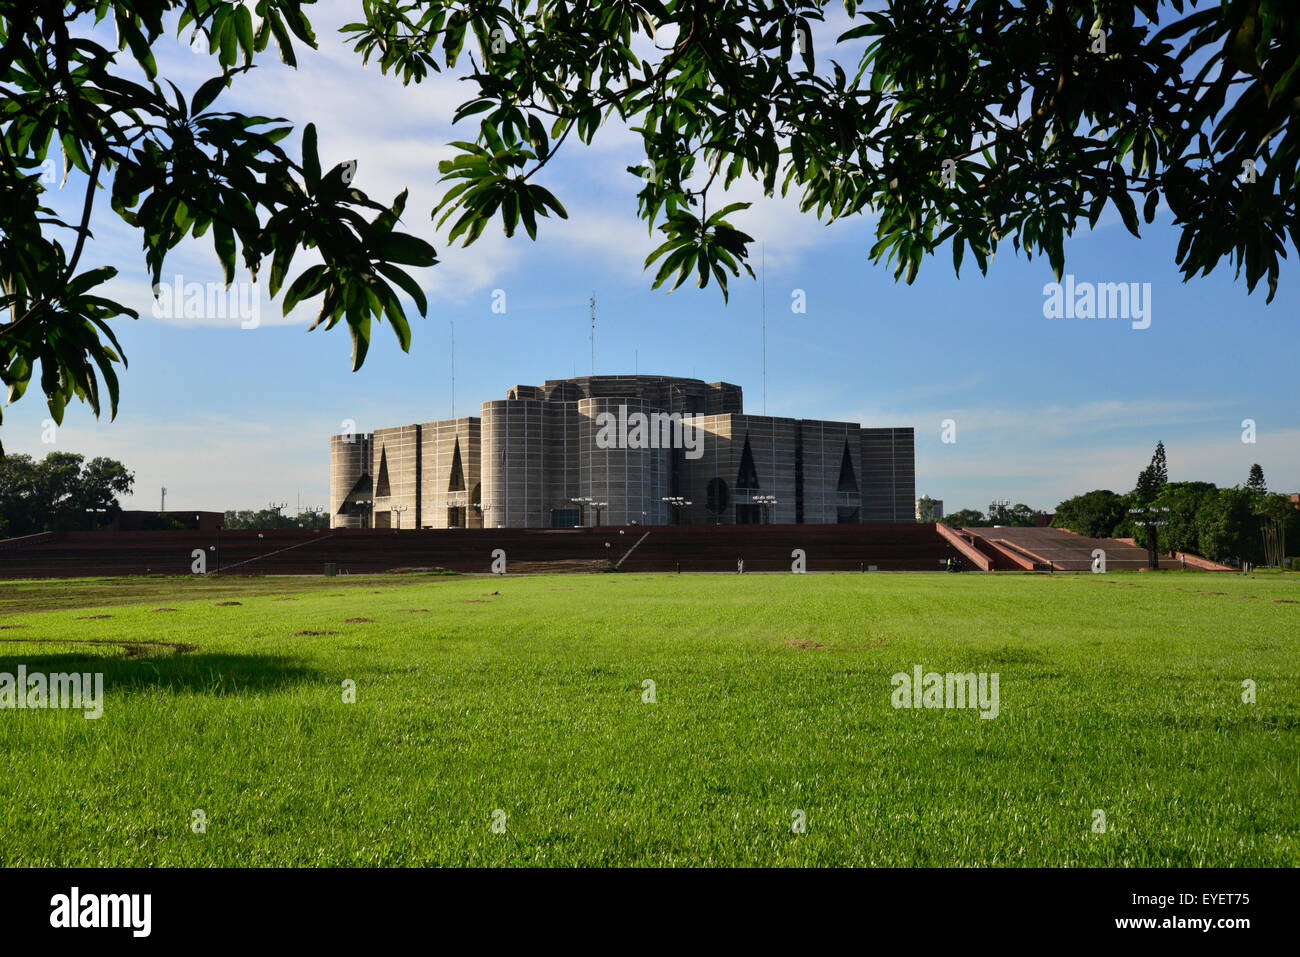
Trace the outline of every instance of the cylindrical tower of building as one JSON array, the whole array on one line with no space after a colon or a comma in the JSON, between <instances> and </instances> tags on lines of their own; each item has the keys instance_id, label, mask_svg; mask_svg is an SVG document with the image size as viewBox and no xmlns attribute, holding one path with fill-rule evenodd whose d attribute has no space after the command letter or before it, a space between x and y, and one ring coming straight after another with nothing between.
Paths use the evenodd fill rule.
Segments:
<instances>
[{"instance_id":1,"label":"cylindrical tower of building","mask_svg":"<svg viewBox=\"0 0 1300 957\"><path fill-rule=\"evenodd\" d=\"M607 504L600 510L600 524L665 524L666 510L662 498L668 494L671 441L664 442L662 422L651 405L640 398L598 397L579 401L579 482L582 496ZM597 516L590 508L583 523L593 524Z\"/></svg>"},{"instance_id":2,"label":"cylindrical tower of building","mask_svg":"<svg viewBox=\"0 0 1300 957\"><path fill-rule=\"evenodd\" d=\"M483 527L548 527L549 519L545 512L543 402L533 399L509 399L484 402L481 407L481 458Z\"/></svg>"},{"instance_id":3,"label":"cylindrical tower of building","mask_svg":"<svg viewBox=\"0 0 1300 957\"><path fill-rule=\"evenodd\" d=\"M363 526L362 508L345 508L345 502L356 486L359 480L370 469L370 437L356 432L331 436L330 451L330 527L335 528L358 528Z\"/></svg>"}]
</instances>

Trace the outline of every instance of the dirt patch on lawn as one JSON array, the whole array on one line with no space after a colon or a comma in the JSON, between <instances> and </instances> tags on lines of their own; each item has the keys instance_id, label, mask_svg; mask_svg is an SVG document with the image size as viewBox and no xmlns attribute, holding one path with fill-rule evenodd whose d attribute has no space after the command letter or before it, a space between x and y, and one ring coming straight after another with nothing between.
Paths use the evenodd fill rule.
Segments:
<instances>
[{"instance_id":1,"label":"dirt patch on lawn","mask_svg":"<svg viewBox=\"0 0 1300 957\"><path fill-rule=\"evenodd\" d=\"M112 618L113 616L109 614L94 614L96 615L78 616L75 620L83 620L106 619Z\"/></svg>"},{"instance_id":2,"label":"dirt patch on lawn","mask_svg":"<svg viewBox=\"0 0 1300 957\"><path fill-rule=\"evenodd\" d=\"M318 636L339 634L338 632L330 630L302 630L292 633L296 636Z\"/></svg>"},{"instance_id":3,"label":"dirt patch on lawn","mask_svg":"<svg viewBox=\"0 0 1300 957\"><path fill-rule=\"evenodd\" d=\"M784 640L785 647L807 649L825 649L827 646L817 642L807 639L788 638Z\"/></svg>"},{"instance_id":4,"label":"dirt patch on lawn","mask_svg":"<svg viewBox=\"0 0 1300 957\"><path fill-rule=\"evenodd\" d=\"M769 639L773 642L781 642L787 648L806 650L822 650L831 652L848 653L865 651L874 649L884 645L887 640L882 636L868 636L863 643L856 642L847 646L830 646L811 639L791 637Z\"/></svg>"},{"instance_id":5,"label":"dirt patch on lawn","mask_svg":"<svg viewBox=\"0 0 1300 957\"><path fill-rule=\"evenodd\" d=\"M82 646L89 645L118 647L124 650L128 658L152 657L164 653L176 655L197 650L197 646L183 643L150 640L144 641L119 641L96 639L66 639L2 638L0 642L48 645L63 645Z\"/></svg>"},{"instance_id":6,"label":"dirt patch on lawn","mask_svg":"<svg viewBox=\"0 0 1300 957\"><path fill-rule=\"evenodd\" d=\"M220 602L216 602L215 605L220 606L238 606L243 604L239 601L222 601Z\"/></svg>"},{"instance_id":7,"label":"dirt patch on lawn","mask_svg":"<svg viewBox=\"0 0 1300 957\"><path fill-rule=\"evenodd\" d=\"M352 617L344 620L345 623L370 623L374 621L374 619L363 617Z\"/></svg>"}]
</instances>

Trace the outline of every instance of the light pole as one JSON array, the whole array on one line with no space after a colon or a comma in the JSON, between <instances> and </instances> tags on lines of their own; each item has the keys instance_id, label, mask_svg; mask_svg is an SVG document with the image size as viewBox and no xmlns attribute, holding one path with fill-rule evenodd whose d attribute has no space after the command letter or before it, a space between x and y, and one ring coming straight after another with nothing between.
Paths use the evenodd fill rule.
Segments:
<instances>
[{"instance_id":1,"label":"light pole","mask_svg":"<svg viewBox=\"0 0 1300 957\"><path fill-rule=\"evenodd\" d=\"M661 500L670 506L673 511L673 524L681 524L680 509L691 506L693 502L680 495L675 496L664 496Z\"/></svg>"},{"instance_id":2,"label":"light pole","mask_svg":"<svg viewBox=\"0 0 1300 957\"><path fill-rule=\"evenodd\" d=\"M400 530L401 526L401 516L404 511L408 510L409 506L403 504L399 505L395 505L391 506L391 510L397 514L397 530Z\"/></svg>"},{"instance_id":3,"label":"light pole","mask_svg":"<svg viewBox=\"0 0 1300 957\"><path fill-rule=\"evenodd\" d=\"M773 495L769 494L755 495L751 496L751 503L760 505L760 524L768 523L762 520L764 514L763 510L767 508L773 508L779 503L777 498Z\"/></svg>"},{"instance_id":4,"label":"light pole","mask_svg":"<svg viewBox=\"0 0 1300 957\"><path fill-rule=\"evenodd\" d=\"M478 507L484 516L484 528L489 527L488 520L490 517L489 513L497 507L493 504L489 503L480 503Z\"/></svg>"},{"instance_id":5,"label":"light pole","mask_svg":"<svg viewBox=\"0 0 1300 957\"><path fill-rule=\"evenodd\" d=\"M361 528L368 529L372 527L372 516L374 500L357 500L353 503L359 508L361 517Z\"/></svg>"},{"instance_id":6,"label":"light pole","mask_svg":"<svg viewBox=\"0 0 1300 957\"><path fill-rule=\"evenodd\" d=\"M268 504L268 509L274 513L275 517L273 527L277 529L280 527L281 511L287 506L287 502L276 503L273 501Z\"/></svg>"},{"instance_id":7,"label":"light pole","mask_svg":"<svg viewBox=\"0 0 1300 957\"><path fill-rule=\"evenodd\" d=\"M1168 519L1164 516L1171 510L1167 507L1152 507L1128 509L1129 514L1134 516L1146 527L1149 569L1158 569L1157 528L1168 524Z\"/></svg>"},{"instance_id":8,"label":"light pole","mask_svg":"<svg viewBox=\"0 0 1300 957\"><path fill-rule=\"evenodd\" d=\"M596 512L596 518L593 527L600 525L600 511L608 506L608 502L597 501L590 497L576 497L569 500L580 505L580 509L585 506L593 508ZM585 525L585 516L580 514L580 522Z\"/></svg>"}]
</instances>

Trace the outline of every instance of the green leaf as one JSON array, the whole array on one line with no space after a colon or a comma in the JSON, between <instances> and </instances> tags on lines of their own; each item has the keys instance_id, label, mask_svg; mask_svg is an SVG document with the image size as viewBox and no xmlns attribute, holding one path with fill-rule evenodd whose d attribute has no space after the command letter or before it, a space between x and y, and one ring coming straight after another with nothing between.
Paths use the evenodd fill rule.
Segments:
<instances>
[{"instance_id":1,"label":"green leaf","mask_svg":"<svg viewBox=\"0 0 1300 957\"><path fill-rule=\"evenodd\" d=\"M291 38L278 12L272 8L268 8L266 16L275 39L282 62L291 67L296 67L296 56L294 52Z\"/></svg>"},{"instance_id":2,"label":"green leaf","mask_svg":"<svg viewBox=\"0 0 1300 957\"><path fill-rule=\"evenodd\" d=\"M232 228L222 220L213 220L212 224L214 245L215 249L224 269L225 281L227 285L234 280L236 247Z\"/></svg>"},{"instance_id":3,"label":"green leaf","mask_svg":"<svg viewBox=\"0 0 1300 957\"><path fill-rule=\"evenodd\" d=\"M230 86L230 77L224 74L210 79L201 85L192 100L190 108L192 115L196 116L203 112L215 100L222 90Z\"/></svg>"},{"instance_id":4,"label":"green leaf","mask_svg":"<svg viewBox=\"0 0 1300 957\"><path fill-rule=\"evenodd\" d=\"M235 27L239 45L243 52L245 63L250 63L254 52L254 41L252 17L248 7L240 3L235 10Z\"/></svg>"},{"instance_id":5,"label":"green leaf","mask_svg":"<svg viewBox=\"0 0 1300 957\"><path fill-rule=\"evenodd\" d=\"M302 153L304 177L309 193L315 194L319 187L321 176L321 168L317 145L317 133L314 123L308 123L304 129L302 141Z\"/></svg>"},{"instance_id":6,"label":"green leaf","mask_svg":"<svg viewBox=\"0 0 1300 957\"><path fill-rule=\"evenodd\" d=\"M1135 204L1131 195L1127 191L1112 193L1112 201L1121 216L1125 226L1135 237L1139 237L1139 223Z\"/></svg>"},{"instance_id":7,"label":"green leaf","mask_svg":"<svg viewBox=\"0 0 1300 957\"><path fill-rule=\"evenodd\" d=\"M400 286L411 298L422 316L427 314L427 299L418 282L411 276L395 266L385 263L376 263L377 271Z\"/></svg>"},{"instance_id":8,"label":"green leaf","mask_svg":"<svg viewBox=\"0 0 1300 957\"><path fill-rule=\"evenodd\" d=\"M313 297L321 292L328 280L328 273L324 265L315 265L307 269L299 275L286 291L282 306L282 314L287 316L292 309L300 302Z\"/></svg>"},{"instance_id":9,"label":"green leaf","mask_svg":"<svg viewBox=\"0 0 1300 957\"><path fill-rule=\"evenodd\" d=\"M363 364L369 347L371 319L369 313L361 313L354 319L350 314L348 323L353 345L352 356L352 371L358 371Z\"/></svg>"},{"instance_id":10,"label":"green leaf","mask_svg":"<svg viewBox=\"0 0 1300 957\"><path fill-rule=\"evenodd\" d=\"M436 261L436 254L433 246L427 242L409 234L395 232L385 234L378 243L378 252L388 262L424 267L433 265Z\"/></svg>"}]
</instances>

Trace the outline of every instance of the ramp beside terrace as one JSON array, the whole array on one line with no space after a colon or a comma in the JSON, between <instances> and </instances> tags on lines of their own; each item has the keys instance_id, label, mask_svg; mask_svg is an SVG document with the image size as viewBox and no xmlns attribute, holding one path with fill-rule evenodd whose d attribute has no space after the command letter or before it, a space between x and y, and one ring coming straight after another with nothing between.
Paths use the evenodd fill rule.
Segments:
<instances>
[{"instance_id":1,"label":"ramp beside terrace","mask_svg":"<svg viewBox=\"0 0 1300 957\"><path fill-rule=\"evenodd\" d=\"M1064 529L1048 527L1017 527L995 526L963 529L964 533L977 539L977 544L999 551L1023 567L1038 567L1061 571L1090 571L1093 561L1093 551L1099 549L1105 552L1105 565L1107 571L1138 570L1148 568L1148 553L1130 540L1084 537ZM1176 569L1181 567L1177 558L1163 555L1159 557L1159 568Z\"/></svg>"}]
</instances>

